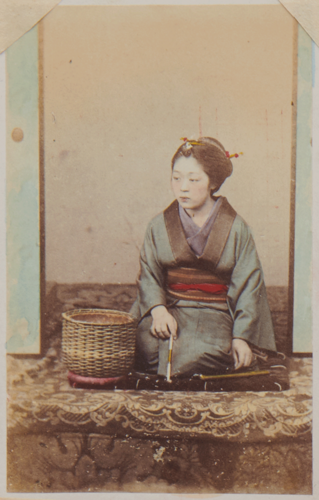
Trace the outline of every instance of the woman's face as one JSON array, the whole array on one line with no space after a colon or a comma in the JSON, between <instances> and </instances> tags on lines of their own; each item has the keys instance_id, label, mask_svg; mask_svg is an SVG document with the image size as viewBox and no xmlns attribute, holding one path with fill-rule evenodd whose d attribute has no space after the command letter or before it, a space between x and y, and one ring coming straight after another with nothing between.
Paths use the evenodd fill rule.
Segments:
<instances>
[{"instance_id":1,"label":"woman's face","mask_svg":"<svg viewBox=\"0 0 319 500\"><path fill-rule=\"evenodd\" d=\"M201 165L194 157L190 156L191 157L180 157L175 163L172 173L172 188L175 196L179 203L184 209L195 210L197 211L211 204L211 190L213 187L208 176L204 171Z\"/></svg>"}]
</instances>

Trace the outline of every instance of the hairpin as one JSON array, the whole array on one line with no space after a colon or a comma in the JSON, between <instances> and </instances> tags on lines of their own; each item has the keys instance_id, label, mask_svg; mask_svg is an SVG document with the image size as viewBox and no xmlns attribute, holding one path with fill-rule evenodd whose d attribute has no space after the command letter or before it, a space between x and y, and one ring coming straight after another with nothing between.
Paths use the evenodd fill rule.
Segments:
<instances>
[{"instance_id":1,"label":"hairpin","mask_svg":"<svg viewBox=\"0 0 319 500\"><path fill-rule=\"evenodd\" d=\"M184 138L179 139L185 142L183 143L187 145L186 147L186 151L187 150L192 148L192 146L197 145L203 145L205 144L194 140L188 140L186 137Z\"/></svg>"},{"instance_id":2,"label":"hairpin","mask_svg":"<svg viewBox=\"0 0 319 500\"><path fill-rule=\"evenodd\" d=\"M205 145L205 143L193 140L189 140L189 139L185 137L180 139L180 140L184 141L184 144L186 144L186 150L190 149L195 145ZM226 157L229 159L234 157L238 159L239 155L243 155L244 154L243 152L237 153L230 155L231 154L227 151L225 151ZM222 150L219 145L215 144L215 146Z\"/></svg>"},{"instance_id":3,"label":"hairpin","mask_svg":"<svg viewBox=\"0 0 319 500\"><path fill-rule=\"evenodd\" d=\"M242 155L244 154L243 152L237 153L230 155L231 154L227 151L225 151L226 157L229 158L229 159L234 157L237 158L240 156L238 155Z\"/></svg>"}]
</instances>

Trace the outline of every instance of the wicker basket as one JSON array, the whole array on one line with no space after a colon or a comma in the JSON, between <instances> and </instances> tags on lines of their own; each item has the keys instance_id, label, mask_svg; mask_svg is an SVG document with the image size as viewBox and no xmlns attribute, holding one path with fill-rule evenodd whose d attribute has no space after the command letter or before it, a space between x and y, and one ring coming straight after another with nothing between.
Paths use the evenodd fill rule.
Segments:
<instances>
[{"instance_id":1,"label":"wicker basket","mask_svg":"<svg viewBox=\"0 0 319 500\"><path fill-rule=\"evenodd\" d=\"M137 324L136 320L129 314L121 311L101 309L78 309L63 313L62 342L62 359L67 365L68 369L78 375L102 378L120 376L128 372L133 366L135 350L135 332Z\"/></svg>"}]
</instances>

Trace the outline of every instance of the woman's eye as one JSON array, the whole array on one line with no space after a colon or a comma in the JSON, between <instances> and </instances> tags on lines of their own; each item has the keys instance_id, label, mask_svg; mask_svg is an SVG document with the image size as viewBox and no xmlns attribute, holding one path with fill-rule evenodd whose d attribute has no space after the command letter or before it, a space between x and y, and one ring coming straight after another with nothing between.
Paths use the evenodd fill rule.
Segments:
<instances>
[{"instance_id":1,"label":"woman's eye","mask_svg":"<svg viewBox=\"0 0 319 500\"><path fill-rule=\"evenodd\" d=\"M190 179L190 182L198 182L198 179Z\"/></svg>"},{"instance_id":2,"label":"woman's eye","mask_svg":"<svg viewBox=\"0 0 319 500\"><path fill-rule=\"evenodd\" d=\"M173 180L177 181L181 179L178 177L173 177Z\"/></svg>"}]
</instances>

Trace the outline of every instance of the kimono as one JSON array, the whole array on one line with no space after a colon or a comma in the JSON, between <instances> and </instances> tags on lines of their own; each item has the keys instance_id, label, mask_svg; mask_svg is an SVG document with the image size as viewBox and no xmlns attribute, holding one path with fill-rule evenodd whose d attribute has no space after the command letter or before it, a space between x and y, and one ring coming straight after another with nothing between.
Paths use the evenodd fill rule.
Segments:
<instances>
[{"instance_id":1,"label":"kimono","mask_svg":"<svg viewBox=\"0 0 319 500\"><path fill-rule=\"evenodd\" d=\"M196 373L207 374L217 371L223 371L233 367L233 360L231 352L232 339L239 338L248 342L251 347L276 351L275 339L262 270L250 229L245 222L235 211L224 197L216 197L213 212L209 218L207 234L202 235L202 242L199 237L192 242L192 235L187 238L187 224L185 220L183 226L179 205L176 199L163 213L155 217L148 226L140 257L140 272L138 280L138 296L130 312L138 319L136 343L136 368L140 371L165 375L168 361L169 340L164 340L153 337L150 332L152 323L151 308L163 304L178 323L177 338L173 343L172 360L172 375L190 376ZM218 286L225 290L221 297L213 294L211 299L207 293L196 290L196 285L189 285L196 291L173 292L168 277L174 276L174 272L182 276L190 276L190 282L196 282L196 276L213 277ZM175 288L184 286L176 283Z\"/></svg>"}]
</instances>

